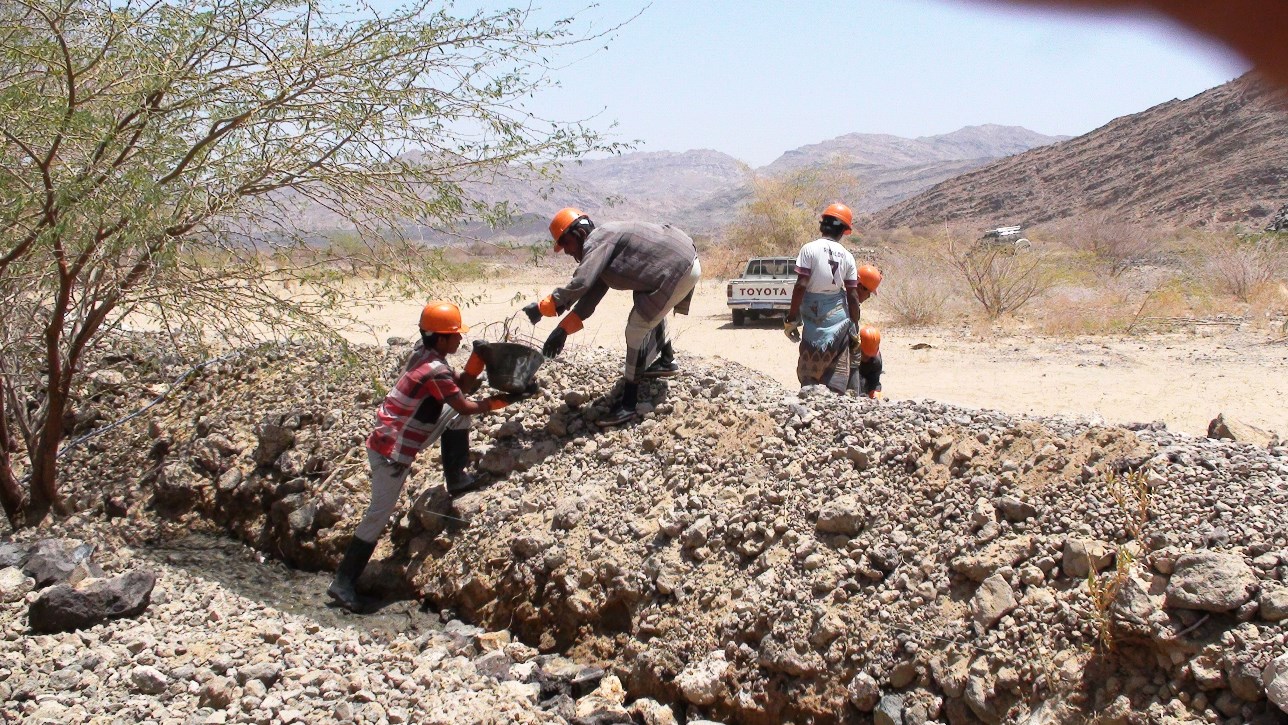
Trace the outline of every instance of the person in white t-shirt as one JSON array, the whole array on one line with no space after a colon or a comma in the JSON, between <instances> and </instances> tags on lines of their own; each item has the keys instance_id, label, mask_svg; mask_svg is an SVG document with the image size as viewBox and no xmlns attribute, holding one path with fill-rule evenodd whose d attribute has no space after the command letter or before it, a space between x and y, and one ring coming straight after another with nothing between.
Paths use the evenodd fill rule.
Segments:
<instances>
[{"instance_id":1,"label":"person in white t-shirt","mask_svg":"<svg viewBox=\"0 0 1288 725\"><path fill-rule=\"evenodd\" d=\"M857 347L861 298L857 267L852 254L840 244L840 238L851 233L852 212L845 204L836 203L827 207L821 216L819 227L821 238L806 244L801 248L795 264L797 276L790 307L784 322L784 331L788 338L800 343L797 376L802 386L821 384L838 393L846 391L850 375L851 347Z\"/></svg>"}]
</instances>

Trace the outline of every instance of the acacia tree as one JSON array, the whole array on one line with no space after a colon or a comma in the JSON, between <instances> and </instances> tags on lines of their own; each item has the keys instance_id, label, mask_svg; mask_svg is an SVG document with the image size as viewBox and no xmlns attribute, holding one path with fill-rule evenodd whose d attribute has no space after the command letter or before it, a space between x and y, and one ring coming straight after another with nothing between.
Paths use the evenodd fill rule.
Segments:
<instances>
[{"instance_id":1,"label":"acacia tree","mask_svg":"<svg viewBox=\"0 0 1288 725\"><path fill-rule=\"evenodd\" d=\"M860 185L856 178L842 169L839 163L834 162L826 166L809 168L778 176L756 176L751 179L752 195L726 230L725 236L751 255L795 253L804 242L817 237L819 215L828 203L857 197Z\"/></svg>"},{"instance_id":2,"label":"acacia tree","mask_svg":"<svg viewBox=\"0 0 1288 725\"><path fill-rule=\"evenodd\" d=\"M363 238L362 262L421 282L437 274L434 254L399 234L409 224L443 227L465 216L491 220L501 211L470 199L469 185L514 168L543 174L562 158L615 148L582 122L556 123L525 112L523 102L552 83L547 62L563 47L603 36L577 32L568 20L537 28L527 9L456 15L425 0L388 12L326 8L308 0L7 0L0 8L0 398L0 500L13 526L32 525L66 508L57 489L57 463L65 422L87 356L121 323L144 320L173 335L225 340L320 320L319 314L345 301L341 280L319 265L295 223L301 213L349 220ZM308 280L312 294L302 298L282 291L281 280Z\"/></svg>"}]
</instances>

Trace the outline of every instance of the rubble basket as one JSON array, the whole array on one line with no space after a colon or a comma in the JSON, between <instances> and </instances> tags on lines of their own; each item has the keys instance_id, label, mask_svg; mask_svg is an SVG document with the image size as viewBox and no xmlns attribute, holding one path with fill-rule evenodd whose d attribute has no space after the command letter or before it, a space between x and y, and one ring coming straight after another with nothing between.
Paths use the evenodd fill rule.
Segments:
<instances>
[{"instance_id":1,"label":"rubble basket","mask_svg":"<svg viewBox=\"0 0 1288 725\"><path fill-rule=\"evenodd\" d=\"M522 393L532 381L545 358L540 350L531 345L518 342L496 342L488 344L480 353L484 358L488 384L495 389L509 393Z\"/></svg>"}]
</instances>

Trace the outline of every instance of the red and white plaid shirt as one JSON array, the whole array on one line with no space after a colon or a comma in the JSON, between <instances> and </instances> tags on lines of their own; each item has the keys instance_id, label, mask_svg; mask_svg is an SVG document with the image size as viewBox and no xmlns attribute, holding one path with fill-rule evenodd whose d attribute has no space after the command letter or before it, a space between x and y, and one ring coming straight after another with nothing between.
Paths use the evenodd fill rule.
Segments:
<instances>
[{"instance_id":1,"label":"red and white plaid shirt","mask_svg":"<svg viewBox=\"0 0 1288 725\"><path fill-rule=\"evenodd\" d=\"M462 393L454 370L438 352L426 349L422 346L414 352L400 378L376 411L377 424L365 443L368 448L397 463L409 464L427 443L432 430L442 414L445 401Z\"/></svg>"}]
</instances>

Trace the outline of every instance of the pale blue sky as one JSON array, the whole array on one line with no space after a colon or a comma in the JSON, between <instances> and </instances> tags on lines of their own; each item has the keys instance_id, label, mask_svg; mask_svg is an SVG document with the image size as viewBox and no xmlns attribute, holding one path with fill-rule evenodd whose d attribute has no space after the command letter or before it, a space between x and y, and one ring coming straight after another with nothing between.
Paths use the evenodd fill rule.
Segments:
<instances>
[{"instance_id":1,"label":"pale blue sky","mask_svg":"<svg viewBox=\"0 0 1288 725\"><path fill-rule=\"evenodd\" d=\"M653 0L642 15L615 33L599 51L583 47L555 73L562 86L531 102L531 111L566 119L595 115L597 128L616 120L617 140L639 140L638 151L718 150L760 167L787 150L852 132L885 133L908 137L947 133L967 125L991 123L1022 126L1041 133L1081 135L1117 118L1175 98L1186 98L1240 75L1249 65L1217 45L1169 23L1148 18L1031 11L971 2L940 0L800 0L793 2L738 2L731 0ZM628 18L646 3L614 0L586 10L584 1L535 0L543 17L572 16L601 29Z\"/></svg>"}]
</instances>

